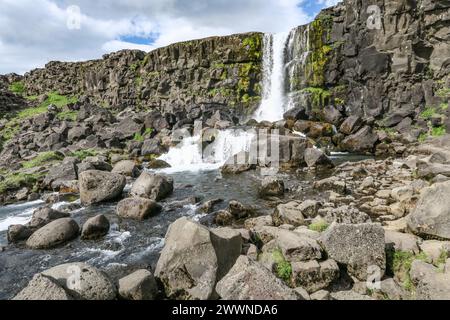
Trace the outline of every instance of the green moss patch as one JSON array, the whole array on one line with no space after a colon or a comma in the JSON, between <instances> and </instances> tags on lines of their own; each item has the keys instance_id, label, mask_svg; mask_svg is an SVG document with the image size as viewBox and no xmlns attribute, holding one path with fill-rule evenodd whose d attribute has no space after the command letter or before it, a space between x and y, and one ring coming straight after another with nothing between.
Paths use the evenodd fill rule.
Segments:
<instances>
[{"instance_id":1,"label":"green moss patch","mask_svg":"<svg viewBox=\"0 0 450 320\"><path fill-rule=\"evenodd\" d=\"M88 149L84 150L81 150L70 153L70 156L78 158L81 161L89 157L95 156L98 155L98 151L97 151L93 149Z\"/></svg>"},{"instance_id":2,"label":"green moss patch","mask_svg":"<svg viewBox=\"0 0 450 320\"><path fill-rule=\"evenodd\" d=\"M4 180L0 182L0 193L3 193L9 191L17 190L24 187L31 187L42 178L42 174L34 174L18 173L14 173L8 175L4 177Z\"/></svg>"},{"instance_id":3,"label":"green moss patch","mask_svg":"<svg viewBox=\"0 0 450 320\"><path fill-rule=\"evenodd\" d=\"M9 87L9 91L10 91L18 95L22 95L23 96L25 92L25 86L23 81L19 81L11 83Z\"/></svg>"},{"instance_id":4,"label":"green moss patch","mask_svg":"<svg viewBox=\"0 0 450 320\"><path fill-rule=\"evenodd\" d=\"M286 260L282 253L280 249L279 249L272 251L272 257L276 264L276 274L278 278L282 279L285 283L290 283L292 275L292 268L291 264L287 261Z\"/></svg>"},{"instance_id":5,"label":"green moss patch","mask_svg":"<svg viewBox=\"0 0 450 320\"><path fill-rule=\"evenodd\" d=\"M425 253L421 253L416 255L410 252L400 251L395 251L391 250L387 252L387 272L391 274L396 276L402 283L404 288L410 292L414 291L414 286L410 277L410 272L413 260L427 261L427 257Z\"/></svg>"},{"instance_id":6,"label":"green moss patch","mask_svg":"<svg viewBox=\"0 0 450 320\"><path fill-rule=\"evenodd\" d=\"M52 151L48 152L44 152L38 155L33 159L22 163L22 167L27 168L34 168L47 163L64 160L63 159L64 157L61 153L57 152Z\"/></svg>"},{"instance_id":7,"label":"green moss patch","mask_svg":"<svg viewBox=\"0 0 450 320\"><path fill-rule=\"evenodd\" d=\"M313 231L322 232L326 230L329 226L327 222L323 220L322 220L315 223L310 224L308 227L308 229Z\"/></svg>"}]
</instances>

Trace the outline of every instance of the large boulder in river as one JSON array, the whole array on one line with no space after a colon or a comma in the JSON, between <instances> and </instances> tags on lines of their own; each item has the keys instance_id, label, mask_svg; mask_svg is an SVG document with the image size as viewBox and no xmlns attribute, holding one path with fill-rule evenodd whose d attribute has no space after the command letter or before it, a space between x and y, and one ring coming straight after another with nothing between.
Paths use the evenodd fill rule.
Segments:
<instances>
[{"instance_id":1,"label":"large boulder in river","mask_svg":"<svg viewBox=\"0 0 450 320\"><path fill-rule=\"evenodd\" d=\"M110 228L110 224L107 218L102 214L101 214L87 220L82 227L81 238L85 240L91 240L100 238L106 235Z\"/></svg>"},{"instance_id":2,"label":"large boulder in river","mask_svg":"<svg viewBox=\"0 0 450 320\"><path fill-rule=\"evenodd\" d=\"M219 281L216 287L216 291L223 300L298 300L298 297L294 290L287 286L270 271L257 262L250 259L246 256L240 256L237 260L233 267L224 278Z\"/></svg>"},{"instance_id":3,"label":"large boulder in river","mask_svg":"<svg viewBox=\"0 0 450 320\"><path fill-rule=\"evenodd\" d=\"M156 201L162 200L168 196L173 192L173 180L169 177L161 175L143 172L135 182L132 187L130 194L133 196L147 198Z\"/></svg>"},{"instance_id":4,"label":"large boulder in river","mask_svg":"<svg viewBox=\"0 0 450 320\"><path fill-rule=\"evenodd\" d=\"M63 218L71 217L69 213L62 212L55 210L50 207L46 206L44 206L34 211L31 221L28 224L29 227L35 230L40 228L55 220Z\"/></svg>"},{"instance_id":5,"label":"large boulder in river","mask_svg":"<svg viewBox=\"0 0 450 320\"><path fill-rule=\"evenodd\" d=\"M203 226L189 220L183 217L171 224L165 238L165 244L155 270L155 276L160 279L164 285L166 294L169 298L184 299L195 299L204 300L216 297L214 289L221 276L227 273L238 257L241 251L242 243L236 239L241 235L238 233L234 236L227 235L225 238L220 232L216 234Z\"/></svg>"},{"instance_id":6,"label":"large boulder in river","mask_svg":"<svg viewBox=\"0 0 450 320\"><path fill-rule=\"evenodd\" d=\"M116 210L118 216L129 219L142 220L146 219L149 217L153 216L161 211L162 207L154 201L146 198L136 197L124 199L118 203Z\"/></svg>"},{"instance_id":7,"label":"large boulder in river","mask_svg":"<svg viewBox=\"0 0 450 320\"><path fill-rule=\"evenodd\" d=\"M273 177L269 176L264 178L258 191L260 197L263 198L271 197L276 196L280 196L284 195L285 190L285 186L283 180Z\"/></svg>"},{"instance_id":8,"label":"large boulder in river","mask_svg":"<svg viewBox=\"0 0 450 320\"><path fill-rule=\"evenodd\" d=\"M221 171L222 174L239 174L248 171L256 169L257 160L252 158L249 152L242 151L226 160L226 163L222 166Z\"/></svg>"},{"instance_id":9,"label":"large boulder in river","mask_svg":"<svg viewBox=\"0 0 450 320\"><path fill-rule=\"evenodd\" d=\"M115 164L114 168L112 170L113 173L115 173L130 177L138 177L140 172L135 162L131 160L122 160Z\"/></svg>"},{"instance_id":10,"label":"large boulder in river","mask_svg":"<svg viewBox=\"0 0 450 320\"><path fill-rule=\"evenodd\" d=\"M121 195L126 183L126 178L119 174L95 170L88 170L80 174L79 180L79 184L81 203L84 205L89 205L115 199Z\"/></svg>"},{"instance_id":11,"label":"large boulder in river","mask_svg":"<svg viewBox=\"0 0 450 320\"><path fill-rule=\"evenodd\" d=\"M359 224L341 224L333 223L321 236L319 240L330 258L341 264L347 265L347 269L350 275L354 276L360 280L365 281L371 273L378 269L380 276L383 276L386 268L385 239L384 229L378 224L369 223Z\"/></svg>"},{"instance_id":12,"label":"large boulder in river","mask_svg":"<svg viewBox=\"0 0 450 320\"><path fill-rule=\"evenodd\" d=\"M37 300L42 301L57 300L55 301L70 300L74 299L67 293L63 287L59 285L56 281L49 277L45 276L41 274L36 274L24 289L21 290L12 300L27 300L35 301Z\"/></svg>"},{"instance_id":13,"label":"large boulder in river","mask_svg":"<svg viewBox=\"0 0 450 320\"><path fill-rule=\"evenodd\" d=\"M334 166L332 162L324 152L319 149L313 148L307 148L305 151L305 161L308 167L326 167L331 168Z\"/></svg>"},{"instance_id":14,"label":"large boulder in river","mask_svg":"<svg viewBox=\"0 0 450 320\"><path fill-rule=\"evenodd\" d=\"M23 225L12 225L8 227L7 236L8 243L15 243L26 240L32 235L33 231L32 229L27 226Z\"/></svg>"},{"instance_id":15,"label":"large boulder in river","mask_svg":"<svg viewBox=\"0 0 450 320\"><path fill-rule=\"evenodd\" d=\"M77 237L79 232L79 226L73 219L69 218L61 218L63 219L58 219L46 225L35 232L31 236L27 241L27 247L34 249L45 249L52 248L65 243Z\"/></svg>"},{"instance_id":16,"label":"large boulder in river","mask_svg":"<svg viewBox=\"0 0 450 320\"><path fill-rule=\"evenodd\" d=\"M116 298L117 290L113 282L101 271L96 268L85 263L69 263L54 267L43 272L42 274L54 280L68 292L73 297L78 300L112 300Z\"/></svg>"},{"instance_id":17,"label":"large boulder in river","mask_svg":"<svg viewBox=\"0 0 450 320\"><path fill-rule=\"evenodd\" d=\"M119 280L119 285L118 289L120 298L127 300L153 300L157 297L158 293L158 287L155 279L152 273L145 269L141 269Z\"/></svg>"},{"instance_id":18,"label":"large boulder in river","mask_svg":"<svg viewBox=\"0 0 450 320\"><path fill-rule=\"evenodd\" d=\"M407 222L408 226L415 234L430 237L437 237L443 239L450 239L450 180L442 183L437 183L423 190L415 208L407 218Z\"/></svg>"}]
</instances>

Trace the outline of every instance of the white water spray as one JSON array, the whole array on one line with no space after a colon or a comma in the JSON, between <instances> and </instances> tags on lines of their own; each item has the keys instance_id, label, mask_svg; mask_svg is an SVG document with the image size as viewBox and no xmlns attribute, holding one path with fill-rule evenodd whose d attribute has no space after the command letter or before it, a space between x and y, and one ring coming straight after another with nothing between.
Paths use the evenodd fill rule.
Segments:
<instances>
[{"instance_id":1,"label":"white water spray","mask_svg":"<svg viewBox=\"0 0 450 320\"><path fill-rule=\"evenodd\" d=\"M285 68L285 55L287 43L289 37L289 33L279 33L274 35L266 34L264 38L263 67L263 99L260 106L256 112L255 117L256 121L277 121L283 118L283 115L286 110L285 79L286 79Z\"/></svg>"}]
</instances>

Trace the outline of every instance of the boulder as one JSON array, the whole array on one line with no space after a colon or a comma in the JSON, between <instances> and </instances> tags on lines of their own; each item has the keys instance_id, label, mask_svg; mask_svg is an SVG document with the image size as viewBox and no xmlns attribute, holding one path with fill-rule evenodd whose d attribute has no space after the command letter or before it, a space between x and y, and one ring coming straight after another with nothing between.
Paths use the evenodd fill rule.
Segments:
<instances>
[{"instance_id":1,"label":"boulder","mask_svg":"<svg viewBox=\"0 0 450 320\"><path fill-rule=\"evenodd\" d=\"M255 217L257 218L252 218L245 220L244 225L245 228L249 230L257 228L264 226L273 226L273 220L271 216L269 215L264 215L266 216Z\"/></svg>"},{"instance_id":2,"label":"boulder","mask_svg":"<svg viewBox=\"0 0 450 320\"><path fill-rule=\"evenodd\" d=\"M46 206L38 209L33 213L31 221L28 224L29 227L35 230L40 228L53 221L58 219L70 217L70 213L61 212L53 209L50 207Z\"/></svg>"},{"instance_id":3,"label":"boulder","mask_svg":"<svg viewBox=\"0 0 450 320\"><path fill-rule=\"evenodd\" d=\"M261 185L259 188L259 196L262 198L281 196L284 195L285 187L283 180L277 179L273 177L265 177L261 183Z\"/></svg>"},{"instance_id":4,"label":"boulder","mask_svg":"<svg viewBox=\"0 0 450 320\"><path fill-rule=\"evenodd\" d=\"M123 218L139 220L144 220L159 213L162 209L162 207L154 201L146 198L134 197L130 198L124 199L118 203L116 211L119 216Z\"/></svg>"},{"instance_id":5,"label":"boulder","mask_svg":"<svg viewBox=\"0 0 450 320\"><path fill-rule=\"evenodd\" d=\"M305 220L307 218L303 214L303 210L302 203L297 202L293 201L288 203L278 205L274 212L272 216L274 224L278 226L285 224L289 224L295 227L308 224Z\"/></svg>"},{"instance_id":6,"label":"boulder","mask_svg":"<svg viewBox=\"0 0 450 320\"><path fill-rule=\"evenodd\" d=\"M450 197L447 196L450 194L450 181L441 183L437 183L423 190L415 208L407 218L407 225L412 232L420 236L433 237L437 237L443 239L450 239Z\"/></svg>"},{"instance_id":7,"label":"boulder","mask_svg":"<svg viewBox=\"0 0 450 320\"><path fill-rule=\"evenodd\" d=\"M133 185L130 194L133 196L147 198L156 201L162 200L168 196L173 192L173 180L169 177L161 175L153 174L147 172L143 172Z\"/></svg>"},{"instance_id":8,"label":"boulder","mask_svg":"<svg viewBox=\"0 0 450 320\"><path fill-rule=\"evenodd\" d=\"M239 174L248 171L256 169L257 161L251 158L250 154L243 151L231 157L230 157L222 167L221 170L222 174Z\"/></svg>"},{"instance_id":9,"label":"boulder","mask_svg":"<svg viewBox=\"0 0 450 320\"><path fill-rule=\"evenodd\" d=\"M112 168L112 173L122 174L121 175L135 178L139 176L139 170L134 161L130 160L122 160L115 164L113 170Z\"/></svg>"},{"instance_id":10,"label":"boulder","mask_svg":"<svg viewBox=\"0 0 450 320\"><path fill-rule=\"evenodd\" d=\"M85 263L69 263L53 267L41 273L45 276L50 278L55 281L67 291L71 296L77 300L113 300L116 298L117 290L112 281L101 271L96 268Z\"/></svg>"},{"instance_id":11,"label":"boulder","mask_svg":"<svg viewBox=\"0 0 450 320\"><path fill-rule=\"evenodd\" d=\"M347 269L349 274L364 282L370 273L371 268L378 267L382 277L386 268L385 239L384 229L380 225L371 223L357 224L341 224L333 223L321 236L319 239L329 258L333 259L341 264L347 265Z\"/></svg>"},{"instance_id":12,"label":"boulder","mask_svg":"<svg viewBox=\"0 0 450 320\"><path fill-rule=\"evenodd\" d=\"M116 199L121 195L126 183L125 177L119 174L95 170L89 170L80 174L79 181L79 185L81 202L84 206Z\"/></svg>"},{"instance_id":13,"label":"boulder","mask_svg":"<svg viewBox=\"0 0 450 320\"><path fill-rule=\"evenodd\" d=\"M66 157L61 164L55 166L50 169L45 178L43 182L43 186L49 188L57 190L66 185L68 182L73 181L78 179L77 170L77 165L80 161L76 158L72 157Z\"/></svg>"},{"instance_id":14,"label":"boulder","mask_svg":"<svg viewBox=\"0 0 450 320\"><path fill-rule=\"evenodd\" d=\"M341 124L340 128L340 132L345 134L348 135L349 135L355 132L360 128L362 123L362 119L358 116L350 116Z\"/></svg>"},{"instance_id":15,"label":"boulder","mask_svg":"<svg viewBox=\"0 0 450 320\"><path fill-rule=\"evenodd\" d=\"M314 260L303 262L298 262L292 263L292 278L295 285L304 288L308 293L312 293L318 291L327 287L334 281L338 279L340 274L339 268L336 262L332 259L328 259L328 260L320 262Z\"/></svg>"},{"instance_id":16,"label":"boulder","mask_svg":"<svg viewBox=\"0 0 450 320\"><path fill-rule=\"evenodd\" d=\"M324 152L319 149L313 148L307 148L305 151L304 158L306 163L308 167L326 167L331 168L334 166L331 160Z\"/></svg>"},{"instance_id":17,"label":"boulder","mask_svg":"<svg viewBox=\"0 0 450 320\"><path fill-rule=\"evenodd\" d=\"M141 269L119 280L118 290L120 298L127 300L155 300L158 294L158 289L156 281L152 273L145 269Z\"/></svg>"},{"instance_id":18,"label":"boulder","mask_svg":"<svg viewBox=\"0 0 450 320\"><path fill-rule=\"evenodd\" d=\"M155 270L155 276L160 279L164 286L167 297L179 299L195 299L206 300L214 297L215 293L214 289L221 276L226 274L234 263L241 252L242 243L236 239L237 235L224 237L220 232L215 233L202 226L183 217L171 224L167 232L165 239L165 245L162 251Z\"/></svg>"},{"instance_id":19,"label":"boulder","mask_svg":"<svg viewBox=\"0 0 450 320\"><path fill-rule=\"evenodd\" d=\"M416 298L419 300L450 300L450 268L446 267L443 272L442 272L432 265L419 260L414 260L411 265L410 276L412 281L415 286Z\"/></svg>"},{"instance_id":20,"label":"boulder","mask_svg":"<svg viewBox=\"0 0 450 320\"><path fill-rule=\"evenodd\" d=\"M21 290L12 300L29 300L33 301L38 300L43 301L54 300L58 301L65 300L73 300L73 298L67 293L63 287L59 285L56 281L49 277L45 276L41 274L36 274L23 290Z\"/></svg>"},{"instance_id":21,"label":"boulder","mask_svg":"<svg viewBox=\"0 0 450 320\"><path fill-rule=\"evenodd\" d=\"M7 236L8 243L16 243L18 242L27 240L32 234L33 233L32 229L27 226L23 225L12 225L8 227Z\"/></svg>"},{"instance_id":22,"label":"boulder","mask_svg":"<svg viewBox=\"0 0 450 320\"><path fill-rule=\"evenodd\" d=\"M170 164L163 160L159 159L153 159L155 160L151 160L148 164L148 168L153 169L159 169L170 168L171 166Z\"/></svg>"},{"instance_id":23,"label":"boulder","mask_svg":"<svg viewBox=\"0 0 450 320\"><path fill-rule=\"evenodd\" d=\"M82 227L81 238L85 240L92 240L100 238L105 236L108 232L110 228L110 224L107 218L102 214L101 214L87 220Z\"/></svg>"},{"instance_id":24,"label":"boulder","mask_svg":"<svg viewBox=\"0 0 450 320\"><path fill-rule=\"evenodd\" d=\"M45 249L52 248L65 243L77 237L79 232L79 226L73 219L69 218L62 218L49 223L32 234L26 243L28 248L35 249Z\"/></svg>"},{"instance_id":25,"label":"boulder","mask_svg":"<svg viewBox=\"0 0 450 320\"><path fill-rule=\"evenodd\" d=\"M378 135L372 131L371 126L365 126L356 133L349 136L343 140L340 146L342 150L352 152L372 152L375 144L378 140Z\"/></svg>"},{"instance_id":26,"label":"boulder","mask_svg":"<svg viewBox=\"0 0 450 320\"><path fill-rule=\"evenodd\" d=\"M450 241L427 240L423 241L420 245L420 250L426 255L427 259L427 261L436 265L440 262L441 262L443 256L450 257Z\"/></svg>"},{"instance_id":27,"label":"boulder","mask_svg":"<svg viewBox=\"0 0 450 320\"><path fill-rule=\"evenodd\" d=\"M224 278L217 283L216 290L220 297L224 300L297 300L298 297L294 290L288 287L270 271L258 263L250 259L246 256L240 256L237 260L233 267Z\"/></svg>"},{"instance_id":28,"label":"boulder","mask_svg":"<svg viewBox=\"0 0 450 320\"><path fill-rule=\"evenodd\" d=\"M385 230L385 241L387 249L393 249L397 251L409 252L415 254L421 253L420 252L419 244L421 240L417 237L413 235L404 233L387 230Z\"/></svg>"}]
</instances>

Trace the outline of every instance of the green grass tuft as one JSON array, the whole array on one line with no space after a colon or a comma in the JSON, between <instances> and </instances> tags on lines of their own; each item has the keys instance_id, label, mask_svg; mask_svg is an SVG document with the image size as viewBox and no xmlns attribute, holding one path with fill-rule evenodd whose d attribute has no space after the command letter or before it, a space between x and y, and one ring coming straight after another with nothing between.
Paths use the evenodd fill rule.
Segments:
<instances>
[{"instance_id":1,"label":"green grass tuft","mask_svg":"<svg viewBox=\"0 0 450 320\"><path fill-rule=\"evenodd\" d=\"M3 193L8 191L17 190L23 187L30 187L36 183L42 176L41 174L33 174L17 173L13 173L4 177L4 180L0 182L0 193Z\"/></svg>"},{"instance_id":2,"label":"green grass tuft","mask_svg":"<svg viewBox=\"0 0 450 320\"><path fill-rule=\"evenodd\" d=\"M292 268L291 264L287 261L285 259L280 249L278 249L272 252L272 256L276 264L276 273L277 277L283 280L284 282L289 283L291 279L292 273Z\"/></svg>"},{"instance_id":3,"label":"green grass tuft","mask_svg":"<svg viewBox=\"0 0 450 320\"><path fill-rule=\"evenodd\" d=\"M63 160L64 156L58 152L50 151L49 152L45 152L41 153L33 159L22 163L22 167L25 168L34 168L46 163Z\"/></svg>"},{"instance_id":4,"label":"green grass tuft","mask_svg":"<svg viewBox=\"0 0 450 320\"><path fill-rule=\"evenodd\" d=\"M9 87L9 91L10 91L18 95L23 95L25 92L25 86L23 81L16 81L18 82L13 82Z\"/></svg>"},{"instance_id":5,"label":"green grass tuft","mask_svg":"<svg viewBox=\"0 0 450 320\"><path fill-rule=\"evenodd\" d=\"M410 292L414 291L414 286L410 277L410 272L413 260L427 261L427 257L425 253L420 253L416 255L410 252L402 251L397 251L393 252L388 250L387 255L387 270L397 276L402 282L404 288Z\"/></svg>"},{"instance_id":6,"label":"green grass tuft","mask_svg":"<svg viewBox=\"0 0 450 320\"><path fill-rule=\"evenodd\" d=\"M444 126L441 126L437 127L433 127L431 130L431 135L434 137L438 137L442 136L446 134L446 130Z\"/></svg>"},{"instance_id":7,"label":"green grass tuft","mask_svg":"<svg viewBox=\"0 0 450 320\"><path fill-rule=\"evenodd\" d=\"M420 118L427 120L432 118L436 113L436 112L435 108L431 107L426 107L424 111L420 114Z\"/></svg>"},{"instance_id":8,"label":"green grass tuft","mask_svg":"<svg viewBox=\"0 0 450 320\"><path fill-rule=\"evenodd\" d=\"M76 111L65 111L58 113L58 115L57 116L59 120L64 121L64 120L68 121L72 121L72 122L76 121L78 114L78 112Z\"/></svg>"},{"instance_id":9,"label":"green grass tuft","mask_svg":"<svg viewBox=\"0 0 450 320\"><path fill-rule=\"evenodd\" d=\"M82 161L83 160L89 157L92 157L97 155L98 153L96 150L92 149L87 149L85 150L81 150L70 153L70 156L75 157Z\"/></svg>"},{"instance_id":10,"label":"green grass tuft","mask_svg":"<svg viewBox=\"0 0 450 320\"><path fill-rule=\"evenodd\" d=\"M322 232L326 230L329 226L327 222L323 220L313 223L308 226L309 230L320 232Z\"/></svg>"}]
</instances>

